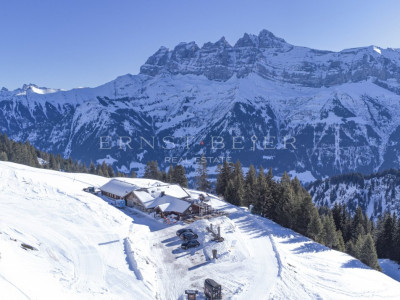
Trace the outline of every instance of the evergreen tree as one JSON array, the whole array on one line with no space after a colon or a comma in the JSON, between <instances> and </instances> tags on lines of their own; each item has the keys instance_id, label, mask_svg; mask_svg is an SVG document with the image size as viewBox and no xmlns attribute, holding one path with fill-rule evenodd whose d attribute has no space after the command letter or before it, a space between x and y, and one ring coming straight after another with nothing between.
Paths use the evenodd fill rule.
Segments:
<instances>
[{"instance_id":1,"label":"evergreen tree","mask_svg":"<svg viewBox=\"0 0 400 300\"><path fill-rule=\"evenodd\" d=\"M167 182L172 183L173 181L174 173L174 169L172 165L170 165L168 169L167 176Z\"/></svg>"},{"instance_id":2,"label":"evergreen tree","mask_svg":"<svg viewBox=\"0 0 400 300\"><path fill-rule=\"evenodd\" d=\"M167 174L164 170L160 172L159 175L160 176L159 179L160 180L163 182L168 182L168 176Z\"/></svg>"},{"instance_id":3,"label":"evergreen tree","mask_svg":"<svg viewBox=\"0 0 400 300\"><path fill-rule=\"evenodd\" d=\"M347 215L343 214L343 208L341 204L337 205L339 204L335 203L333 209L332 208L332 213L335 223L337 230L343 231L345 227L345 220L346 216Z\"/></svg>"},{"instance_id":4,"label":"evergreen tree","mask_svg":"<svg viewBox=\"0 0 400 300\"><path fill-rule=\"evenodd\" d=\"M245 190L244 205L248 207L251 204L255 205L254 204L255 199L256 195L256 190L257 176L256 171L253 165L250 165L249 169L246 175L245 184Z\"/></svg>"},{"instance_id":5,"label":"evergreen tree","mask_svg":"<svg viewBox=\"0 0 400 300\"><path fill-rule=\"evenodd\" d=\"M256 182L255 189L255 197L253 203L254 207L253 209L254 213L262 215L265 213L266 209L264 206L265 204L264 197L267 191L266 181L263 167L261 166L260 165Z\"/></svg>"},{"instance_id":6,"label":"evergreen tree","mask_svg":"<svg viewBox=\"0 0 400 300\"><path fill-rule=\"evenodd\" d=\"M232 174L231 178L228 183L224 196L227 201L233 204L238 206L242 206L244 203L245 189L243 175L241 166L239 160L235 165Z\"/></svg>"},{"instance_id":7,"label":"evergreen tree","mask_svg":"<svg viewBox=\"0 0 400 300\"><path fill-rule=\"evenodd\" d=\"M300 205L299 206L299 210L297 213L297 217L296 230L303 235L307 235L308 229L308 227L312 219L312 217L314 205L310 196L309 195L305 195L301 201Z\"/></svg>"},{"instance_id":8,"label":"evergreen tree","mask_svg":"<svg viewBox=\"0 0 400 300\"><path fill-rule=\"evenodd\" d=\"M109 177L115 177L115 174L113 169L111 165L108 165L107 169Z\"/></svg>"},{"instance_id":9,"label":"evergreen tree","mask_svg":"<svg viewBox=\"0 0 400 300\"><path fill-rule=\"evenodd\" d=\"M132 169L130 175L131 178L137 178L137 174L136 174L135 170Z\"/></svg>"},{"instance_id":10,"label":"evergreen tree","mask_svg":"<svg viewBox=\"0 0 400 300\"><path fill-rule=\"evenodd\" d=\"M104 160L100 167L101 171L101 172L103 175L101 176L110 177L110 174L108 172L108 167L106 163L105 162Z\"/></svg>"},{"instance_id":11,"label":"evergreen tree","mask_svg":"<svg viewBox=\"0 0 400 300\"><path fill-rule=\"evenodd\" d=\"M52 154L50 154L49 168L53 170L59 170L59 166L54 155Z\"/></svg>"},{"instance_id":12,"label":"evergreen tree","mask_svg":"<svg viewBox=\"0 0 400 300\"><path fill-rule=\"evenodd\" d=\"M160 170L159 170L157 161L150 161L146 163L145 171L143 177L148 179L152 179L159 180L161 176Z\"/></svg>"},{"instance_id":13,"label":"evergreen tree","mask_svg":"<svg viewBox=\"0 0 400 300\"><path fill-rule=\"evenodd\" d=\"M358 257L358 251L354 242L350 239L346 244L346 253L354 257Z\"/></svg>"},{"instance_id":14,"label":"evergreen tree","mask_svg":"<svg viewBox=\"0 0 400 300\"><path fill-rule=\"evenodd\" d=\"M323 217L323 244L330 248L336 248L338 245L338 240L336 230L336 228L332 214Z\"/></svg>"},{"instance_id":15,"label":"evergreen tree","mask_svg":"<svg viewBox=\"0 0 400 300\"><path fill-rule=\"evenodd\" d=\"M289 175L285 172L282 177L280 183L280 195L278 200L276 204L275 213L275 217L277 222L284 227L293 228L296 223L296 215L292 212L296 211L296 204L294 200L294 191L292 187Z\"/></svg>"},{"instance_id":16,"label":"evergreen tree","mask_svg":"<svg viewBox=\"0 0 400 300\"><path fill-rule=\"evenodd\" d=\"M210 191L211 184L208 179L207 160L203 153L198 163L197 173L196 180L197 185L197 189L201 191L208 192Z\"/></svg>"},{"instance_id":17,"label":"evergreen tree","mask_svg":"<svg viewBox=\"0 0 400 300\"><path fill-rule=\"evenodd\" d=\"M395 223L392 216L389 212L385 212L384 216L378 221L378 225L376 237L376 245L377 253L380 258L391 258L395 233Z\"/></svg>"},{"instance_id":18,"label":"evergreen tree","mask_svg":"<svg viewBox=\"0 0 400 300\"><path fill-rule=\"evenodd\" d=\"M223 165L218 167L218 175L216 185L216 191L217 195L224 195L229 181L231 177L231 168L228 162L226 161L224 161Z\"/></svg>"},{"instance_id":19,"label":"evergreen tree","mask_svg":"<svg viewBox=\"0 0 400 300\"><path fill-rule=\"evenodd\" d=\"M400 263L400 218L398 218L397 223L395 227L394 233L393 244L393 250L392 259L397 262Z\"/></svg>"},{"instance_id":20,"label":"evergreen tree","mask_svg":"<svg viewBox=\"0 0 400 300\"><path fill-rule=\"evenodd\" d=\"M1 153L0 151L0 161L8 161L8 156L6 152L2 151Z\"/></svg>"},{"instance_id":21,"label":"evergreen tree","mask_svg":"<svg viewBox=\"0 0 400 300\"><path fill-rule=\"evenodd\" d=\"M224 199L228 202L234 205L239 205L238 201L237 203L236 192L233 180L231 178L228 182L228 184L225 190Z\"/></svg>"},{"instance_id":22,"label":"evergreen tree","mask_svg":"<svg viewBox=\"0 0 400 300\"><path fill-rule=\"evenodd\" d=\"M368 233L364 239L362 247L360 249L359 255L359 259L364 263L374 269L381 271L381 269L378 262L378 259L372 236Z\"/></svg>"},{"instance_id":23,"label":"evergreen tree","mask_svg":"<svg viewBox=\"0 0 400 300\"><path fill-rule=\"evenodd\" d=\"M309 225L308 223L307 231L306 235L312 239L318 242L320 241L319 238L320 237L322 232L323 232L323 227L318 211L316 207L313 207L311 211L311 217Z\"/></svg>"},{"instance_id":24,"label":"evergreen tree","mask_svg":"<svg viewBox=\"0 0 400 300\"><path fill-rule=\"evenodd\" d=\"M183 187L187 187L188 185L188 181L186 175L185 168L181 165L175 165L177 166L173 169L172 178L171 182L178 184ZM168 171L167 177L169 176L169 172Z\"/></svg>"},{"instance_id":25,"label":"evergreen tree","mask_svg":"<svg viewBox=\"0 0 400 300\"><path fill-rule=\"evenodd\" d=\"M364 216L362 210L360 206L358 206L356 210L356 212L353 218L351 226L351 233L353 240L357 239L359 235L365 235L364 222Z\"/></svg>"},{"instance_id":26,"label":"evergreen tree","mask_svg":"<svg viewBox=\"0 0 400 300\"><path fill-rule=\"evenodd\" d=\"M89 173L92 174L96 174L96 168L93 162L91 160L89 168Z\"/></svg>"},{"instance_id":27,"label":"evergreen tree","mask_svg":"<svg viewBox=\"0 0 400 300\"><path fill-rule=\"evenodd\" d=\"M340 230L337 230L336 232L337 240L337 244L334 249L339 250L337 251L345 252L346 250L345 244L342 233Z\"/></svg>"}]
</instances>

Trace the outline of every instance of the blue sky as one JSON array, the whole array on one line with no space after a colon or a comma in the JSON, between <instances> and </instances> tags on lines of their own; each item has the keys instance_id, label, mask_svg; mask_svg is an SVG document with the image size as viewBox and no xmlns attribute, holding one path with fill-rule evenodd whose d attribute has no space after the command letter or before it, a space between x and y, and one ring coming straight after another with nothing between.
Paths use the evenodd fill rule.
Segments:
<instances>
[{"instance_id":1,"label":"blue sky","mask_svg":"<svg viewBox=\"0 0 400 300\"><path fill-rule=\"evenodd\" d=\"M2 1L0 15L0 85L12 89L19 87L24 83L35 83L41 86L69 89L75 87L87 86L91 87L99 85L126 73L137 74L142 63L162 45L171 48L180 42L196 41L200 46L207 41L216 41L223 36L232 44L246 32L258 34L261 29L267 29L292 44L327 50L339 50L352 47L374 45L385 47L400 48L400 1L394 0L371 1L367 0L327 1L289 0L229 0L203 0L199 1L183 0L58 0L17 0L19 1Z\"/></svg>"}]
</instances>

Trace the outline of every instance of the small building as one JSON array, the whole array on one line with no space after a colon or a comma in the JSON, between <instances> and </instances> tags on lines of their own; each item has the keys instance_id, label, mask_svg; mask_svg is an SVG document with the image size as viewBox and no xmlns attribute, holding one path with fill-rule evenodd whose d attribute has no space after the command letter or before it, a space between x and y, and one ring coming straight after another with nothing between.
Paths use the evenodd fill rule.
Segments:
<instances>
[{"instance_id":1,"label":"small building","mask_svg":"<svg viewBox=\"0 0 400 300\"><path fill-rule=\"evenodd\" d=\"M192 205L193 204L189 202L178 198L167 195L164 194L155 199L148 207L149 209L153 209L157 212L161 214L162 216L166 216L172 214L174 214L180 216L184 215L189 213Z\"/></svg>"},{"instance_id":2,"label":"small building","mask_svg":"<svg viewBox=\"0 0 400 300\"><path fill-rule=\"evenodd\" d=\"M206 299L214 300L215 299L222 299L222 290L221 285L216 282L212 279L207 278L204 283L204 293L206 297Z\"/></svg>"},{"instance_id":3,"label":"small building","mask_svg":"<svg viewBox=\"0 0 400 300\"><path fill-rule=\"evenodd\" d=\"M142 210L147 210L149 207L154 201L155 200L153 196L148 193L147 190L143 189L138 189L140 190L134 190L131 195L127 198L127 206L130 207L136 207Z\"/></svg>"},{"instance_id":4,"label":"small building","mask_svg":"<svg viewBox=\"0 0 400 300\"><path fill-rule=\"evenodd\" d=\"M137 190L138 188L136 185L132 184L122 181L115 179L113 179L104 185L100 187L101 194L110 198L115 199L122 199L126 200L131 196L133 191Z\"/></svg>"}]
</instances>

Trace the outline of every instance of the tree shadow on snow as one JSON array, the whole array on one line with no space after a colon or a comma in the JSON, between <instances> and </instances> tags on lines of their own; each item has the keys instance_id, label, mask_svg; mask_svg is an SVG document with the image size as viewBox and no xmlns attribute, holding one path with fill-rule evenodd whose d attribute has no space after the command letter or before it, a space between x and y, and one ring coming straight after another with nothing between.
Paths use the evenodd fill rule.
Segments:
<instances>
[{"instance_id":1,"label":"tree shadow on snow","mask_svg":"<svg viewBox=\"0 0 400 300\"><path fill-rule=\"evenodd\" d=\"M179 237L175 236L172 237L167 239L166 239L160 242L165 243L171 242L177 239L179 239Z\"/></svg>"},{"instance_id":2,"label":"tree shadow on snow","mask_svg":"<svg viewBox=\"0 0 400 300\"><path fill-rule=\"evenodd\" d=\"M371 268L364 264L360 261L356 259L351 259L351 260L347 262L342 265L342 268L354 268L367 269L371 269Z\"/></svg>"},{"instance_id":3,"label":"tree shadow on snow","mask_svg":"<svg viewBox=\"0 0 400 300\"><path fill-rule=\"evenodd\" d=\"M205 262L204 262L200 264L190 267L187 269L190 271L200 268L206 265L207 265L213 261L210 260Z\"/></svg>"},{"instance_id":4,"label":"tree shadow on snow","mask_svg":"<svg viewBox=\"0 0 400 300\"><path fill-rule=\"evenodd\" d=\"M180 245L184 242L182 241L178 239L178 240L173 241L168 243L165 243L166 248L167 247L171 247L175 246Z\"/></svg>"},{"instance_id":5,"label":"tree shadow on snow","mask_svg":"<svg viewBox=\"0 0 400 300\"><path fill-rule=\"evenodd\" d=\"M281 242L281 243L286 244L299 243L303 242L307 242L311 241L310 239L301 235L297 234L295 236L287 240Z\"/></svg>"},{"instance_id":6,"label":"tree shadow on snow","mask_svg":"<svg viewBox=\"0 0 400 300\"><path fill-rule=\"evenodd\" d=\"M332 250L322 245L304 238L308 242L292 250L295 254L313 253L326 251L330 250ZM284 241L287 242L291 242L289 241Z\"/></svg>"}]
</instances>

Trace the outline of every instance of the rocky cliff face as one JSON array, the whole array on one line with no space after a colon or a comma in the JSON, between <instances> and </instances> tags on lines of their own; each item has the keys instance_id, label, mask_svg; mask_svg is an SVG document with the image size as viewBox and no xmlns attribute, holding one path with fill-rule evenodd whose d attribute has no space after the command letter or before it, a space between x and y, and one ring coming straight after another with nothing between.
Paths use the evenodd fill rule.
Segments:
<instances>
[{"instance_id":1,"label":"rocky cliff face","mask_svg":"<svg viewBox=\"0 0 400 300\"><path fill-rule=\"evenodd\" d=\"M264 30L258 36L245 34L233 47L223 38L215 43L206 43L201 48L194 43L181 43L172 50L161 48L143 64L139 75L125 75L96 88L86 88L67 91L53 90L30 85L14 91L0 90L0 130L16 140L28 140L37 147L89 162L105 159L123 172L135 168L140 174L146 161L156 159L163 167L175 162L183 163L189 171L193 170L195 157L205 152L210 166L215 166L228 156L230 160L240 159L246 168L251 163L273 168L277 174L287 170L304 181L352 171L368 173L393 167L400 168L400 120L398 112L400 107L400 54L398 50L369 47L344 50L340 52L321 51L292 45Z\"/></svg>"}]
</instances>

